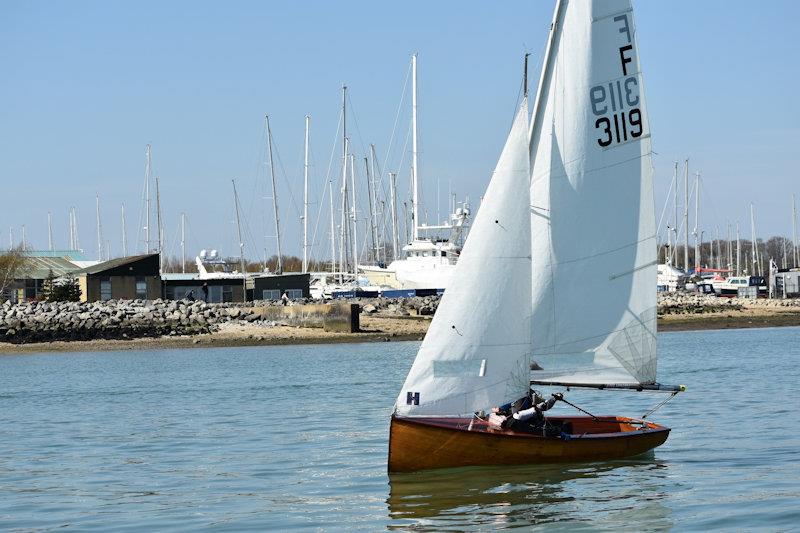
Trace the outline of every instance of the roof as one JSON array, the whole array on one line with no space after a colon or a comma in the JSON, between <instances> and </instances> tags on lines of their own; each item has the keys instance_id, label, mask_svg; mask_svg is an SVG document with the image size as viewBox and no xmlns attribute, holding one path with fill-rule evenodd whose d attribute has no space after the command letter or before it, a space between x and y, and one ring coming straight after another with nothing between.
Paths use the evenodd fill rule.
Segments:
<instances>
[{"instance_id":1,"label":"roof","mask_svg":"<svg viewBox=\"0 0 800 533\"><path fill-rule=\"evenodd\" d=\"M25 277L28 279L46 279L49 275L51 271L55 277L60 277L75 271L79 269L79 266L62 257L44 257L28 256L26 259L26 272Z\"/></svg>"},{"instance_id":2,"label":"roof","mask_svg":"<svg viewBox=\"0 0 800 533\"><path fill-rule=\"evenodd\" d=\"M28 257L45 258L61 258L76 261L86 261L87 259L82 250L25 250L24 254Z\"/></svg>"},{"instance_id":3,"label":"roof","mask_svg":"<svg viewBox=\"0 0 800 533\"><path fill-rule=\"evenodd\" d=\"M99 263L76 271L72 274L79 275L91 275L105 272L134 264L140 262L155 259L156 269L157 270L159 253L147 254L117 258Z\"/></svg>"}]
</instances>

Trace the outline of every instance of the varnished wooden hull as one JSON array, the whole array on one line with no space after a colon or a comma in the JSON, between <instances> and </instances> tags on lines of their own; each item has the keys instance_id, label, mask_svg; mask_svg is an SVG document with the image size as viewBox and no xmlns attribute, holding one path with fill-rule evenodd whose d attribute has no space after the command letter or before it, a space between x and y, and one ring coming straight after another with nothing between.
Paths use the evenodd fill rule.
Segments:
<instances>
[{"instance_id":1,"label":"varnished wooden hull","mask_svg":"<svg viewBox=\"0 0 800 533\"><path fill-rule=\"evenodd\" d=\"M470 466L531 464L544 464L564 462L583 462L614 459L638 455L665 443L671 429L656 424L623 417L601 417L597 420L587 417L559 417L551 420L571 422L572 434L566 437L549 437L510 430L494 430L481 420L466 418L443 418L401 417L395 415L391 418L388 466L389 472L406 472L438 468Z\"/></svg>"}]
</instances>

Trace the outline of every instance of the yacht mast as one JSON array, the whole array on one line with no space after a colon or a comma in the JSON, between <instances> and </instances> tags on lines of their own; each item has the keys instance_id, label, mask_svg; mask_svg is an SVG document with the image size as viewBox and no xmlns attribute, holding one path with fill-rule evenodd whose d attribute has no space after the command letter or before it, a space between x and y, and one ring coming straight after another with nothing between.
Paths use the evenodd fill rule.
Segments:
<instances>
[{"instance_id":1,"label":"yacht mast","mask_svg":"<svg viewBox=\"0 0 800 533\"><path fill-rule=\"evenodd\" d=\"M125 209L124 202L121 207L121 217L122 239L122 255L123 257L127 256L127 245L126 230Z\"/></svg>"},{"instance_id":2,"label":"yacht mast","mask_svg":"<svg viewBox=\"0 0 800 533\"><path fill-rule=\"evenodd\" d=\"M155 180L156 191L157 229L158 234L157 239L159 258L159 267L160 271L163 271L164 262L163 245L163 232L160 199L160 179L156 175Z\"/></svg>"},{"instance_id":3,"label":"yacht mast","mask_svg":"<svg viewBox=\"0 0 800 533\"><path fill-rule=\"evenodd\" d=\"M181 269L182 273L185 273L186 258L185 249L185 212L181 212L181 258L182 256L181 265Z\"/></svg>"},{"instance_id":4,"label":"yacht mast","mask_svg":"<svg viewBox=\"0 0 800 533\"><path fill-rule=\"evenodd\" d=\"M97 255L98 261L102 261L102 240L101 233L100 216L100 212L99 195L96 194L96 228L97 250Z\"/></svg>"},{"instance_id":5,"label":"yacht mast","mask_svg":"<svg viewBox=\"0 0 800 533\"><path fill-rule=\"evenodd\" d=\"M371 171L371 181L372 197L374 204L374 211L373 228L376 251L376 261L380 262L381 258L385 256L385 246L381 226L379 223L379 214L381 219L385 225L385 203L380 201L381 209L378 208L378 188L381 182L382 176L377 160L375 145L371 143L370 147L371 155L370 167Z\"/></svg>"},{"instance_id":6,"label":"yacht mast","mask_svg":"<svg viewBox=\"0 0 800 533\"><path fill-rule=\"evenodd\" d=\"M50 251L53 251L54 247L53 248L52 227L52 217L51 212L48 211L48 246Z\"/></svg>"},{"instance_id":7,"label":"yacht mast","mask_svg":"<svg viewBox=\"0 0 800 533\"><path fill-rule=\"evenodd\" d=\"M750 203L751 225L751 236L752 240L751 261L751 266L752 270L751 275L757 275L757 263L758 259L757 250L757 243L756 238L755 223L754 206L752 202Z\"/></svg>"},{"instance_id":8,"label":"yacht mast","mask_svg":"<svg viewBox=\"0 0 800 533\"><path fill-rule=\"evenodd\" d=\"M305 122L304 149L304 199L303 222L303 253L302 272L308 272L308 181L309 159L309 141L310 115L305 115Z\"/></svg>"},{"instance_id":9,"label":"yacht mast","mask_svg":"<svg viewBox=\"0 0 800 533\"><path fill-rule=\"evenodd\" d=\"M145 182L145 205L146 214L145 231L146 253L150 253L151 249L150 230L150 217L151 205L150 192L149 188L151 179L151 145L147 143L146 148Z\"/></svg>"},{"instance_id":10,"label":"yacht mast","mask_svg":"<svg viewBox=\"0 0 800 533\"><path fill-rule=\"evenodd\" d=\"M727 267L729 271L733 269L732 244L731 239L731 226L728 220L727 227Z\"/></svg>"},{"instance_id":11,"label":"yacht mast","mask_svg":"<svg viewBox=\"0 0 800 533\"><path fill-rule=\"evenodd\" d=\"M689 197L688 157L685 161L684 183L685 181L684 226L684 270L688 275L689 267L689 234L688 219Z\"/></svg>"},{"instance_id":12,"label":"yacht mast","mask_svg":"<svg viewBox=\"0 0 800 533\"><path fill-rule=\"evenodd\" d=\"M417 119L417 54L412 54L412 195L412 217L413 239L417 240L419 236L418 228L419 224L419 217L418 206L419 200L418 181L419 177L418 166L418 142Z\"/></svg>"},{"instance_id":13,"label":"yacht mast","mask_svg":"<svg viewBox=\"0 0 800 533\"><path fill-rule=\"evenodd\" d=\"M235 184L235 180L232 179L235 205L235 210L237 226L237 235L239 243L240 257L240 271L242 275L243 283L243 301L246 301L246 279L244 253L244 244L242 239L239 208L239 199Z\"/></svg>"},{"instance_id":14,"label":"yacht mast","mask_svg":"<svg viewBox=\"0 0 800 533\"><path fill-rule=\"evenodd\" d=\"M350 154L350 171L352 203L351 209L352 231L353 266L353 274L357 279L358 271L358 260L357 227L356 192L355 175L356 171L355 166L355 158L354 154Z\"/></svg>"},{"instance_id":15,"label":"yacht mast","mask_svg":"<svg viewBox=\"0 0 800 533\"><path fill-rule=\"evenodd\" d=\"M268 137L268 147L269 161L272 189L272 195L274 211L277 248L277 273L282 275L283 271L281 241L278 207L276 189L276 182L274 169L273 148L273 143L268 114L265 118Z\"/></svg>"},{"instance_id":16,"label":"yacht mast","mask_svg":"<svg viewBox=\"0 0 800 533\"><path fill-rule=\"evenodd\" d=\"M340 277L340 284L343 281L342 274L349 269L349 264L348 250L349 246L349 221L347 201L347 168L348 166L347 147L348 138L345 138L345 145L342 169L342 181L340 193L341 197L341 212L339 257Z\"/></svg>"},{"instance_id":17,"label":"yacht mast","mask_svg":"<svg viewBox=\"0 0 800 533\"><path fill-rule=\"evenodd\" d=\"M737 276L741 276L741 251L740 228L739 223L737 220L736 225L736 267L735 271Z\"/></svg>"},{"instance_id":18,"label":"yacht mast","mask_svg":"<svg viewBox=\"0 0 800 533\"><path fill-rule=\"evenodd\" d=\"M369 158L366 156L364 157L365 171L367 180L368 190L369 219L370 235L370 239L372 242L372 247L373 261L378 262L376 230L374 222L374 213L375 211L373 203L372 184L369 162Z\"/></svg>"},{"instance_id":19,"label":"yacht mast","mask_svg":"<svg viewBox=\"0 0 800 533\"><path fill-rule=\"evenodd\" d=\"M335 224L335 215L333 199L332 180L328 180L330 215L330 235L331 257L331 270L332 274L336 275L336 247Z\"/></svg>"},{"instance_id":20,"label":"yacht mast","mask_svg":"<svg viewBox=\"0 0 800 533\"><path fill-rule=\"evenodd\" d=\"M678 197L679 184L678 173L678 161L674 161L674 174L673 178L674 188L673 194L675 218L674 219L674 225L672 229L675 237L675 245L674 250L671 250L671 255L674 255L675 264L677 265L679 261L677 255L678 239L679 215L678 208L679 210Z\"/></svg>"},{"instance_id":21,"label":"yacht mast","mask_svg":"<svg viewBox=\"0 0 800 533\"><path fill-rule=\"evenodd\" d=\"M700 241L699 243L700 232L699 228L700 192L700 173L696 171L695 178L695 224L693 234L695 241L695 272L702 267L701 258Z\"/></svg>"},{"instance_id":22,"label":"yacht mast","mask_svg":"<svg viewBox=\"0 0 800 533\"><path fill-rule=\"evenodd\" d=\"M393 260L398 259L398 238L397 215L396 186L396 173L389 173L390 183L391 220L392 222L392 242Z\"/></svg>"},{"instance_id":23,"label":"yacht mast","mask_svg":"<svg viewBox=\"0 0 800 533\"><path fill-rule=\"evenodd\" d=\"M792 221L793 243L793 251L794 267L800 267L800 250L798 250L797 229L797 217L795 199L795 195L793 192L792 197Z\"/></svg>"}]
</instances>

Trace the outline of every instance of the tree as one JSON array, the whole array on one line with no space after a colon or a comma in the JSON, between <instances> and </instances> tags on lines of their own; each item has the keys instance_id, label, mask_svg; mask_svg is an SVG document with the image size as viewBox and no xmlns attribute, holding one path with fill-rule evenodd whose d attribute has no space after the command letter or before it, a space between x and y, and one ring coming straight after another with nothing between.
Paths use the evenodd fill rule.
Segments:
<instances>
[{"instance_id":1,"label":"tree","mask_svg":"<svg viewBox=\"0 0 800 533\"><path fill-rule=\"evenodd\" d=\"M11 288L15 280L23 278L27 270L27 259L21 246L18 246L7 251L7 252L0 254L0 300L5 299L7 291Z\"/></svg>"},{"instance_id":2,"label":"tree","mask_svg":"<svg viewBox=\"0 0 800 533\"><path fill-rule=\"evenodd\" d=\"M71 277L67 277L54 280L52 289L48 297L48 301L64 301L75 302L80 301L81 291L77 278Z\"/></svg>"}]
</instances>

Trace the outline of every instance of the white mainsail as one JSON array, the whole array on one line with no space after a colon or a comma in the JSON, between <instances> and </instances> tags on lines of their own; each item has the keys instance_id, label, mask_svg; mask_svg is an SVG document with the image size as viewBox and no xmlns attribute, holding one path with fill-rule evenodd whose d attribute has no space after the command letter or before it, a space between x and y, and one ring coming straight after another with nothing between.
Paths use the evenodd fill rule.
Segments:
<instances>
[{"instance_id":1,"label":"white mainsail","mask_svg":"<svg viewBox=\"0 0 800 533\"><path fill-rule=\"evenodd\" d=\"M449 287L445 293L396 402L396 412L403 415L465 415L524 396L530 385L529 357L531 344L530 305L530 235L528 190L530 177L527 97L520 107L475 221L455 268Z\"/></svg>"},{"instance_id":2,"label":"white mainsail","mask_svg":"<svg viewBox=\"0 0 800 533\"><path fill-rule=\"evenodd\" d=\"M531 195L533 358L545 370L533 372L533 380L582 384L653 383L656 378L656 245L650 134L630 0L559 1L549 53L544 66L531 132Z\"/></svg>"}]
</instances>

